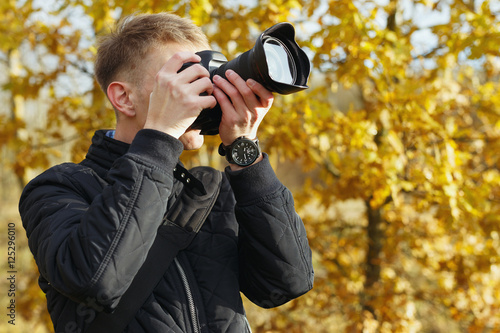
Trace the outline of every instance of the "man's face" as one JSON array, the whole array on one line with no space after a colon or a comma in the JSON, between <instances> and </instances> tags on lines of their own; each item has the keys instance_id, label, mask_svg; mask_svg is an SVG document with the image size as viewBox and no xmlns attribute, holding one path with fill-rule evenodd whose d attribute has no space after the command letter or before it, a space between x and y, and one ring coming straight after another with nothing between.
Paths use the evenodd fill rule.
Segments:
<instances>
[{"instance_id":1,"label":"man's face","mask_svg":"<svg viewBox=\"0 0 500 333\"><path fill-rule=\"evenodd\" d=\"M174 43L171 43L162 48L154 48L145 59L143 67L139 69L144 74L140 80L135 84L136 90L136 101L133 102L136 106L137 114L137 124L139 129L143 128L146 121L149 105L149 99L154 87L156 74L173 55L178 52L193 52L193 53L203 50L192 46L185 46ZM199 130L188 129L179 139L183 144L185 150L199 149L203 145L204 139Z\"/></svg>"}]
</instances>

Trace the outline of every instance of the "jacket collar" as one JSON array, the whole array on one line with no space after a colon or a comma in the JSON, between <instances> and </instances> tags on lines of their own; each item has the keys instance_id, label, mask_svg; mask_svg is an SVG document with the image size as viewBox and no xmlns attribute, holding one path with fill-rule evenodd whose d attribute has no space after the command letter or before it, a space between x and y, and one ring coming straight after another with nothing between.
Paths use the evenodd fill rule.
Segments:
<instances>
[{"instance_id":1,"label":"jacket collar","mask_svg":"<svg viewBox=\"0 0 500 333\"><path fill-rule=\"evenodd\" d=\"M106 135L109 130L97 130L92 139L92 143L86 155L86 159L91 161L97 169L96 171L102 176L104 174L110 169L116 159L117 159L126 153L130 146L128 143L116 140Z\"/></svg>"},{"instance_id":2,"label":"jacket collar","mask_svg":"<svg viewBox=\"0 0 500 333\"><path fill-rule=\"evenodd\" d=\"M92 139L92 143L87 153L86 158L81 164L88 165L102 178L104 178L109 170L117 159L128 152L130 144L116 140L106 135L109 130L97 130ZM186 169L179 160L173 173L174 178L176 179L192 190L198 195L205 195L206 191L202 182L195 177Z\"/></svg>"}]
</instances>

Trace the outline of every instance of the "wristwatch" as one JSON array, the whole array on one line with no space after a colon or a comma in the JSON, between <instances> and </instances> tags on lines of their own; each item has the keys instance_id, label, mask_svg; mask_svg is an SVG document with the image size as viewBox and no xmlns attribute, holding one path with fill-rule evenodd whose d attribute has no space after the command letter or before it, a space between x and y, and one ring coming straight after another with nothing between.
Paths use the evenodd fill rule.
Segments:
<instances>
[{"instance_id":1,"label":"wristwatch","mask_svg":"<svg viewBox=\"0 0 500 333\"><path fill-rule=\"evenodd\" d=\"M248 166L255 162L256 159L260 156L261 152L258 139L251 140L245 137L238 137L230 146L226 146L221 143L219 147L219 153L221 156L225 156L228 162L240 166Z\"/></svg>"}]
</instances>

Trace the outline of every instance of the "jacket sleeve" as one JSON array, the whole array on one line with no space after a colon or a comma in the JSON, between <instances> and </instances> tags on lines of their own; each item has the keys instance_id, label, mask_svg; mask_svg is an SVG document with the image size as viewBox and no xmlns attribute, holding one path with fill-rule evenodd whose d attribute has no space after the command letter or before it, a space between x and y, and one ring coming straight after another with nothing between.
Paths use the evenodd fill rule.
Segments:
<instances>
[{"instance_id":1,"label":"jacket sleeve","mask_svg":"<svg viewBox=\"0 0 500 333\"><path fill-rule=\"evenodd\" d=\"M302 221L295 211L293 198L290 192L277 178L269 162L268 157L264 153L264 160L248 168L234 172L227 167L226 171L237 201L235 212L239 225L240 288L247 298L259 306L267 308L278 306L305 293L312 289L314 273L312 265L311 250L309 246L304 225Z\"/></svg>"},{"instance_id":2,"label":"jacket sleeve","mask_svg":"<svg viewBox=\"0 0 500 333\"><path fill-rule=\"evenodd\" d=\"M31 249L42 277L59 292L74 300L107 312L112 311L129 285L144 261L162 221L173 184L173 169L183 148L181 143L173 137L151 130L142 130L137 135L126 154L117 159L104 180L96 176L91 169L79 165L65 164L50 169L29 183L24 190L20 200L20 211Z\"/></svg>"}]
</instances>

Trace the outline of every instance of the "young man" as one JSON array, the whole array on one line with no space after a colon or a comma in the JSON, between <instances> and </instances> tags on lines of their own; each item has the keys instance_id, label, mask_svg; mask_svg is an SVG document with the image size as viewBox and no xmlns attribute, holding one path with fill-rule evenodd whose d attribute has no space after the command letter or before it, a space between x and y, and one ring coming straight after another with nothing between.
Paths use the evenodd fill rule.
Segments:
<instances>
[{"instance_id":1,"label":"young man","mask_svg":"<svg viewBox=\"0 0 500 333\"><path fill-rule=\"evenodd\" d=\"M101 326L90 326L105 315L111 322L121 306L137 305L137 310L123 321L124 332L250 332L240 297L240 290L253 302L264 307L278 306L312 289L313 273L310 250L302 221L295 212L291 194L276 177L265 154L257 153L249 165L232 160L225 173L199 168L195 176L183 169L178 160L183 149L197 149L203 145L203 136L190 127L201 111L219 104L223 113L219 129L221 141L227 147L246 138L255 144L259 124L273 103L273 94L251 79L245 82L238 74L228 71L225 79L217 76L211 81L207 70L197 63L179 72L184 63L201 61L195 52L209 48L206 36L191 22L168 13L135 15L123 20L117 30L102 40L98 50L95 69L97 79L115 109L117 120L115 131L97 130L85 160L78 164L67 163L51 168L30 182L25 189L20 200L20 211L31 249L40 271L40 287L46 293L49 310L56 332L99 331ZM130 286L138 286L154 267L144 264L149 255L156 263L167 262L168 266L159 276L152 290L139 302L140 297L120 303ZM190 206L197 206L208 188L214 206L202 217L203 227L191 222L197 211L185 218ZM167 242L167 250L153 253L153 243L160 234Z\"/></svg>"}]
</instances>

